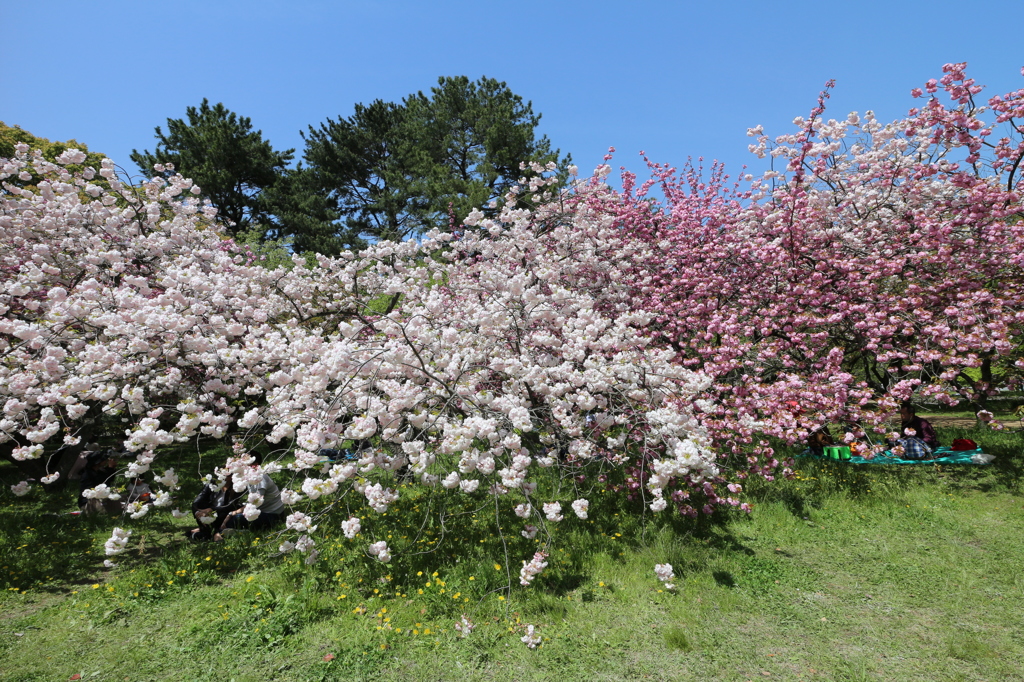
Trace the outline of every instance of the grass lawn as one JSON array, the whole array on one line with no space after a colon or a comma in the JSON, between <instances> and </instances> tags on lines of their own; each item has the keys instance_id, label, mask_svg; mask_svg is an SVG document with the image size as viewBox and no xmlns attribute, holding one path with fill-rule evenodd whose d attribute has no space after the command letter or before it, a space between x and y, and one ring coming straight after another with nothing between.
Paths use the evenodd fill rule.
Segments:
<instances>
[{"instance_id":1,"label":"grass lawn","mask_svg":"<svg viewBox=\"0 0 1024 682\"><path fill-rule=\"evenodd\" d=\"M796 480L750 484L745 498L756 505L752 514L732 513L698 521L662 516L642 520L611 493L591 503L591 523L566 519L548 570L529 588L518 587L519 560L528 556L529 541L509 539L508 560L485 507L450 511L478 516L413 535L424 518L416 506L392 508L390 534L415 538L422 552L384 567L366 558L336 530L325 532L322 561L310 568L295 556L271 557L267 539L241 533L222 544L185 544L169 514L134 522L131 549L113 570L102 569L102 545L114 521L46 514L68 509L73 496L12 498L10 465L0 465L0 567L0 680L66 680L78 673L84 680L239 680L447 679L668 680L1024 680L1024 553L1023 434L943 429L943 442L967 434L998 457L990 467L877 466L799 460ZM676 592L664 591L652 566L667 562L676 567ZM532 651L519 641L526 623L534 624L544 643ZM464 612L477 626L465 640L452 627Z\"/></svg>"}]
</instances>

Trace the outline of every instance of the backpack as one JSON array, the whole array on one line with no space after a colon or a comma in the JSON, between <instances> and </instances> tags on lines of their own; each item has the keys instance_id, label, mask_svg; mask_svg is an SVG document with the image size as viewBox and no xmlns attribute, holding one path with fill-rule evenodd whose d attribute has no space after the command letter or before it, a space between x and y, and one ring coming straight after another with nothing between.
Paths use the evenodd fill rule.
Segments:
<instances>
[{"instance_id":1,"label":"backpack","mask_svg":"<svg viewBox=\"0 0 1024 682\"><path fill-rule=\"evenodd\" d=\"M951 451L966 451L978 449L977 445L973 440L964 438L959 438L952 441Z\"/></svg>"}]
</instances>

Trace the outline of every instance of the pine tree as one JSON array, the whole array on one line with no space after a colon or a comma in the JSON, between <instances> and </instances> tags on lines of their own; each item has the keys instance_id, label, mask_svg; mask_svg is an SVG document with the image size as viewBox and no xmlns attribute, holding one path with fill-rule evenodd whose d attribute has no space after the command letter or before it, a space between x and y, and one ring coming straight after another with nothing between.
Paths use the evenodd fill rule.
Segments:
<instances>
[{"instance_id":1,"label":"pine tree","mask_svg":"<svg viewBox=\"0 0 1024 682\"><path fill-rule=\"evenodd\" d=\"M167 134L159 126L154 130L158 143L155 152L133 150L131 157L147 177L154 177L154 164L173 164L174 171L192 179L216 208L219 216L233 234L244 232L255 226L272 223L272 215L264 194L279 182L292 158L294 150L275 151L269 141L263 139L261 130L252 130L251 120L231 112L221 103L211 106L205 98L199 107L187 107L187 119L167 119Z\"/></svg>"},{"instance_id":2,"label":"pine tree","mask_svg":"<svg viewBox=\"0 0 1024 682\"><path fill-rule=\"evenodd\" d=\"M452 78L441 77L429 96L421 92L408 96L399 104L377 100L369 105L358 104L352 117L329 120L305 134L304 166L295 173L293 190L322 197L316 212L282 211L283 230L294 235L296 250L307 244L325 252L357 247L367 241L408 239L434 228L446 228L452 218L459 222L474 208L496 211L510 187L531 171L522 171L519 164L532 162L568 164L551 145L546 136L536 139L535 130L541 117L503 82L486 78L473 82L464 76Z\"/></svg>"}]
</instances>

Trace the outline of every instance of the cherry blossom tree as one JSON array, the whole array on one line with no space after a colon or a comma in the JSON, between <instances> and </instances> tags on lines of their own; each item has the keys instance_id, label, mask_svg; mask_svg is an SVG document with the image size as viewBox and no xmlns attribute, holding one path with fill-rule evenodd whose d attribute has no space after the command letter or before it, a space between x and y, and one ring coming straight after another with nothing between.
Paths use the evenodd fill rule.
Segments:
<instances>
[{"instance_id":1,"label":"cherry blossom tree","mask_svg":"<svg viewBox=\"0 0 1024 682\"><path fill-rule=\"evenodd\" d=\"M980 403L998 386L1020 385L1024 310L1020 166L1024 151L1024 89L990 99L987 108L974 102L981 88L965 75L963 64L947 64L942 79L925 85L929 100L903 120L881 125L871 113L825 120L826 90L809 117L796 119L797 132L771 139L757 126L751 151L784 166L751 181L750 190L727 186L722 168L714 166L708 178L690 165L680 171L651 163L652 179L638 186L634 175L624 174L624 192L593 192L583 198L593 211L613 215L619 227L649 244L628 276L637 306L657 314L647 330L659 343L678 351L681 363L712 378L714 399L698 417L714 438L748 459L752 469L768 476L779 465L760 433L796 442L829 422L843 424L853 437L884 419L900 401L915 395L949 403L964 399ZM654 199L653 188L660 188L664 201Z\"/></svg>"},{"instance_id":2,"label":"cherry blossom tree","mask_svg":"<svg viewBox=\"0 0 1024 682\"><path fill-rule=\"evenodd\" d=\"M243 450L218 473L231 473L239 490L263 473L290 469L297 479L282 497L297 510L288 517L288 530L298 536L280 546L315 558L314 518L300 510L323 497L384 514L397 499L400 479L427 491L493 497L498 508L536 532L563 521L557 497L584 517L589 504L578 482L620 470L637 456L658 470L644 494L652 510L665 509L664 491L674 483L701 493L701 483L719 475L710 443L690 413L692 401L708 383L642 334L652 314L629 306L627 286L601 287L601 309L595 298L595 273L614 270L624 235L603 216L585 211L569 215L554 197L533 211L508 207L493 221L472 213L461 238L436 232L421 242L380 243L357 254L318 258L311 267L297 255L291 268L264 268L219 231L210 211L191 196L199 190L181 176L159 177L135 189L120 184L109 163L72 174L62 164L80 161L73 150L52 164L22 146L2 167L7 178L29 170L44 179L34 191L7 184L0 227L6 245L0 327L4 416L0 429L16 461L44 460L54 444L80 439L81 420L94 409L124 421L124 446L137 456L125 469L128 476L152 475L160 505L172 505L177 476L154 468L162 447L202 436L221 438L233 431L280 446L277 459L255 469ZM322 463L317 453L348 440L371 440L374 444L357 463ZM386 563L395 551L382 539L367 545L367 553ZM543 198L548 181L539 177L523 190ZM128 531L122 530L107 552L117 554ZM246 518L257 518L259 501L249 500ZM109 190L89 182L95 174L108 180ZM373 524L366 520L361 531L372 536Z\"/></svg>"}]
</instances>

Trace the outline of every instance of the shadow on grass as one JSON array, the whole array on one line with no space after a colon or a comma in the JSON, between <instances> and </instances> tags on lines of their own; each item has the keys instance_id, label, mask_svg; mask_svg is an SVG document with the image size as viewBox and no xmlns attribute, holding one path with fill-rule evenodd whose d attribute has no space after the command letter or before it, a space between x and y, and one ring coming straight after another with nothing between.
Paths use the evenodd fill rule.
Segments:
<instances>
[{"instance_id":1,"label":"shadow on grass","mask_svg":"<svg viewBox=\"0 0 1024 682\"><path fill-rule=\"evenodd\" d=\"M585 572L574 570L572 571L562 571L558 573L556 578L545 583L545 586L553 593L557 595L564 595L574 591L586 583L589 576Z\"/></svg>"},{"instance_id":2,"label":"shadow on grass","mask_svg":"<svg viewBox=\"0 0 1024 682\"><path fill-rule=\"evenodd\" d=\"M717 584L722 587L733 588L737 585L736 581L732 573L727 571L712 571L712 576Z\"/></svg>"},{"instance_id":3,"label":"shadow on grass","mask_svg":"<svg viewBox=\"0 0 1024 682\"><path fill-rule=\"evenodd\" d=\"M96 538L109 519L96 519L72 514L78 488L58 483L45 489L38 485L34 487L29 496L12 501L5 500L0 509L0 589L11 590L36 589L51 592L65 592L69 586L80 585L102 565L102 557L96 553ZM1 466L5 478L18 473L9 462L3 462ZM8 480L1 484L6 487Z\"/></svg>"},{"instance_id":4,"label":"shadow on grass","mask_svg":"<svg viewBox=\"0 0 1024 682\"><path fill-rule=\"evenodd\" d=\"M474 594L498 593L517 583L520 564L546 545L520 535L521 526L497 528L492 500L437 493L404 494L386 515L367 517L361 537L353 541L339 536L338 524L352 512L341 502L316 520L327 533L317 540L322 560L312 566L301 566L304 555L279 557L265 546L275 538L246 533L214 545L191 545L180 536L181 528L163 513L131 522L134 533L128 552L118 560L132 567L144 567L165 582L186 569L197 583L212 584L248 568L255 571L284 562L292 582L313 576L326 585L339 567L364 580L348 589L370 599L376 589L417 589L435 571L460 585L472 585ZM624 565L653 547L681 573L702 573L723 555L735 555L745 568L741 572L712 571L716 584L727 588L775 577L754 550L732 531L737 514L727 512L691 519L676 514L646 514L642 502L607 493L591 499L590 519L582 520L569 516L551 529L556 541L540 584L556 597L577 591L591 581L595 555ZM998 457L992 465L969 467L851 465L827 461L797 460L798 480L746 481L746 498L755 504L778 503L794 516L803 519L827 505L837 494L852 499L877 500L880 493L895 498L911 486L942 483L979 490L1018 490L1024 470L1024 435L980 433L972 429L943 429L939 434L945 443L957 437L970 436ZM114 525L124 525L117 519L93 519L67 516L76 491L69 486L63 492L0 508L0 550L3 556L0 587L49 589L95 581L102 570L102 543ZM184 509L201 482L191 473L218 464L224 453L200 455L194 450L183 450L173 456L184 486L176 498ZM394 554L393 562L383 565L364 551L368 543L386 538Z\"/></svg>"}]
</instances>

